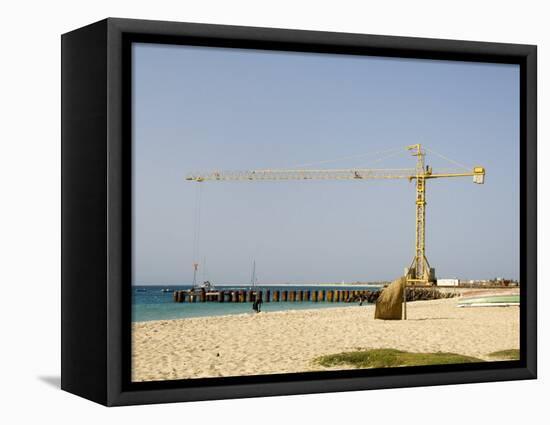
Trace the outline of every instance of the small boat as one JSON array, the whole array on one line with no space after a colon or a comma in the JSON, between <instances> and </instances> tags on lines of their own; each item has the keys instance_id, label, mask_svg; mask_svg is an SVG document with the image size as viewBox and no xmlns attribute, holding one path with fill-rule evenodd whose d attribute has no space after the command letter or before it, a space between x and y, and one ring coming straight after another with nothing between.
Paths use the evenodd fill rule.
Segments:
<instances>
[{"instance_id":1,"label":"small boat","mask_svg":"<svg viewBox=\"0 0 550 425\"><path fill-rule=\"evenodd\" d=\"M173 290L169 288L164 288L160 290L162 291L160 292L166 293L173 292Z\"/></svg>"},{"instance_id":2,"label":"small boat","mask_svg":"<svg viewBox=\"0 0 550 425\"><path fill-rule=\"evenodd\" d=\"M201 284L197 285L196 288L192 288L195 289L200 289L211 290L215 289L215 287L209 280L205 281Z\"/></svg>"},{"instance_id":3,"label":"small boat","mask_svg":"<svg viewBox=\"0 0 550 425\"><path fill-rule=\"evenodd\" d=\"M194 275L193 273L193 282L192 286L191 291L202 290L210 291L216 289L214 285L208 280L204 280L202 284L197 283L197 274L199 265L198 261L193 264ZM206 272L206 257L203 261L203 279L205 278Z\"/></svg>"},{"instance_id":4,"label":"small boat","mask_svg":"<svg viewBox=\"0 0 550 425\"><path fill-rule=\"evenodd\" d=\"M492 296L487 296L473 297L462 299L456 307L498 307L519 306L520 302L520 295L494 295Z\"/></svg>"}]
</instances>

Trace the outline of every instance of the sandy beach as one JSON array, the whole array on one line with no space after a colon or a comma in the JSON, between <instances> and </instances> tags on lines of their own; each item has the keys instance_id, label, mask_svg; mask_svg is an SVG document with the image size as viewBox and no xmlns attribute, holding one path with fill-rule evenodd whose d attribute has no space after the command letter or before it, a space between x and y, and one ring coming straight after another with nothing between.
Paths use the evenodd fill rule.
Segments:
<instances>
[{"instance_id":1,"label":"sandy beach","mask_svg":"<svg viewBox=\"0 0 550 425\"><path fill-rule=\"evenodd\" d=\"M374 305L316 310L288 311L160 321L133 323L133 381L143 381L265 374L328 370L312 361L319 356L360 349L391 348L413 352L451 352L486 359L489 353L502 350L519 348L519 307L457 308L458 298L408 303L408 321L390 321L374 320Z\"/></svg>"}]
</instances>

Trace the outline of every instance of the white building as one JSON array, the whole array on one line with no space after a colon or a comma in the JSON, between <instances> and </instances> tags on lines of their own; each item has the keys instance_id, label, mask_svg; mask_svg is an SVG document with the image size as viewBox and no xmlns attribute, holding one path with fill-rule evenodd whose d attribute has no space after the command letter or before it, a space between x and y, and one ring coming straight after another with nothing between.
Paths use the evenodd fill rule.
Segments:
<instances>
[{"instance_id":1,"label":"white building","mask_svg":"<svg viewBox=\"0 0 550 425\"><path fill-rule=\"evenodd\" d=\"M437 279L436 283L438 287L439 286L459 286L459 279L452 279L449 278L445 279Z\"/></svg>"}]
</instances>

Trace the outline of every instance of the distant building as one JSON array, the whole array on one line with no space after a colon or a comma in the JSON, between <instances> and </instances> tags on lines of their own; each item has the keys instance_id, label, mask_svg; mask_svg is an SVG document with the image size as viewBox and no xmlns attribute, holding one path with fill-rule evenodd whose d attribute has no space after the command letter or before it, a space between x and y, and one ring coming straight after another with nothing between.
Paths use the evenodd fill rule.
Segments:
<instances>
[{"instance_id":1,"label":"distant building","mask_svg":"<svg viewBox=\"0 0 550 425\"><path fill-rule=\"evenodd\" d=\"M459 279L453 278L452 279L448 278L446 279L437 279L436 283L438 287L439 286L459 286Z\"/></svg>"}]
</instances>

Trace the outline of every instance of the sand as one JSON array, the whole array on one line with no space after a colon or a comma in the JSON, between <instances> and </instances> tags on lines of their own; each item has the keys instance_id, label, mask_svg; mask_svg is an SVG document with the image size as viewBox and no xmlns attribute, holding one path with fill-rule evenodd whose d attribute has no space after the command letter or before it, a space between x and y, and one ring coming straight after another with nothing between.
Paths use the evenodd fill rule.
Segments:
<instances>
[{"instance_id":1,"label":"sand","mask_svg":"<svg viewBox=\"0 0 550 425\"><path fill-rule=\"evenodd\" d=\"M457 308L459 298L412 302L407 304L408 321L390 321L374 320L374 305L316 310L288 311L133 323L133 381L144 381L266 374L328 370L312 361L318 356L359 349L392 348L414 352L451 352L486 359L489 353L501 350L519 348L519 307Z\"/></svg>"}]
</instances>

